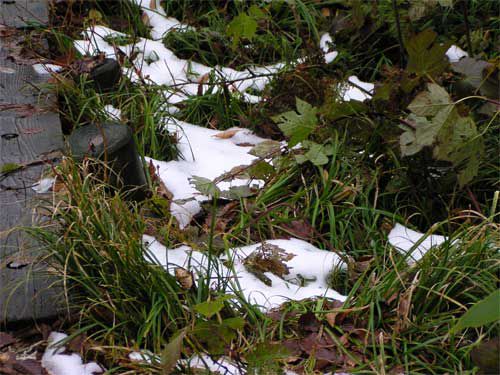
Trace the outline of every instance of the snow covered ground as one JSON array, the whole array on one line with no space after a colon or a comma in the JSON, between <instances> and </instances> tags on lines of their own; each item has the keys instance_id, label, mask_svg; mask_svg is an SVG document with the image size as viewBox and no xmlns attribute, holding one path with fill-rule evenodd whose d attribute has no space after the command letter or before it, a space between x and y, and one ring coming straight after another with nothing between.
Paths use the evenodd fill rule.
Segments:
<instances>
[{"instance_id":1,"label":"snow covered ground","mask_svg":"<svg viewBox=\"0 0 500 375\"><path fill-rule=\"evenodd\" d=\"M105 369L96 363L95 362L91 362L84 364L81 356L76 353L65 354L65 347L60 345L60 342L68 337L66 334L59 332L53 332L49 335L48 342L48 346L41 360L42 367L45 368L50 375L95 375L104 373Z\"/></svg>"}]
</instances>

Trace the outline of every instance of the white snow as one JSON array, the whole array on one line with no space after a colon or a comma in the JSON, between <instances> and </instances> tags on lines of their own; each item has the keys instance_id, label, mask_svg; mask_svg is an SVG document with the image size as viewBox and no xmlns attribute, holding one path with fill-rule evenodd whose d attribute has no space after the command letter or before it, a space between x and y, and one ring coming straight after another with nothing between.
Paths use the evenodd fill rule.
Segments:
<instances>
[{"instance_id":1,"label":"white snow","mask_svg":"<svg viewBox=\"0 0 500 375\"><path fill-rule=\"evenodd\" d=\"M134 63L136 68L125 68L124 73L134 81L138 81L142 78L151 83L159 85L176 86L176 91L167 99L170 103L175 104L184 100L189 96L197 95L200 85L203 92L210 88L210 84L206 82L200 83L200 79L212 75L217 82L229 82L229 88L232 92L239 93L243 99L247 99L251 102L255 102L258 97L244 92L249 89L262 90L272 77L268 75L276 73L285 67L283 63L266 66L254 66L242 71L238 71L231 68L217 66L212 68L199 63L178 58L170 49L166 48L163 42L141 38L135 43L122 46L113 46L105 40L110 37L124 36L126 35L103 26L95 26L84 31L85 40L74 41L74 45L81 54L94 55L102 52L108 57L116 58L117 49L128 56L135 52L136 56ZM137 75L139 70L141 78Z\"/></svg>"},{"instance_id":2,"label":"white snow","mask_svg":"<svg viewBox=\"0 0 500 375\"><path fill-rule=\"evenodd\" d=\"M427 235L410 229L398 223L397 223L391 231L388 236L389 243L405 255L409 253L411 254L411 259L416 262L420 260L432 247L438 246L448 240L445 236L437 235Z\"/></svg>"},{"instance_id":3,"label":"white snow","mask_svg":"<svg viewBox=\"0 0 500 375\"><path fill-rule=\"evenodd\" d=\"M294 254L291 260L282 260L289 269L290 273L282 278L269 272L264 274L271 282L271 286L265 283L248 271L244 264L245 258L261 248L262 243L255 244L238 248L229 249L227 254L218 259L212 259L212 268L209 275L216 286L218 278L228 280L232 290L241 290L247 301L260 307L265 310L275 307L289 300L299 300L322 296L345 302L346 297L328 287L328 277L331 271L337 266L341 267L345 266L335 253L319 249L304 241L293 238L286 240L270 240L265 243L277 246L288 254ZM155 263L163 266L168 272L173 273L176 267L183 267L194 273L196 282L200 276L207 277L208 255L185 246L174 249L168 249L151 236L144 235L143 240L149 252L154 258ZM234 271L225 266L221 261L232 261Z\"/></svg>"},{"instance_id":4,"label":"white snow","mask_svg":"<svg viewBox=\"0 0 500 375\"><path fill-rule=\"evenodd\" d=\"M104 110L110 119L115 120L120 120L121 116L121 110L114 107L115 106L109 105L105 105L104 108Z\"/></svg>"},{"instance_id":5,"label":"white snow","mask_svg":"<svg viewBox=\"0 0 500 375\"><path fill-rule=\"evenodd\" d=\"M189 360L180 360L179 363L189 367L191 369L204 369L210 371L210 373L217 373L231 375L243 375L247 373L244 369L237 366L228 358L224 357L220 358L216 361L212 360L208 355L202 354L201 356L197 355L193 355Z\"/></svg>"},{"instance_id":6,"label":"white snow","mask_svg":"<svg viewBox=\"0 0 500 375\"><path fill-rule=\"evenodd\" d=\"M324 53L325 62L328 64L332 62L338 56L338 52L336 51L331 51L334 45L333 42L331 35L329 33L325 33L321 36L319 45L322 50Z\"/></svg>"},{"instance_id":7,"label":"white snow","mask_svg":"<svg viewBox=\"0 0 500 375\"><path fill-rule=\"evenodd\" d=\"M94 362L83 364L82 359L77 353L66 354L62 354L65 350L65 346L58 346L58 343L68 337L66 334L58 332L51 332L48 339L48 346L41 360L41 365L47 370L50 375L86 375L101 374L105 371L101 366Z\"/></svg>"},{"instance_id":8,"label":"white snow","mask_svg":"<svg viewBox=\"0 0 500 375\"><path fill-rule=\"evenodd\" d=\"M171 205L171 212L176 218L181 228L186 227L194 216L201 210L200 202L210 199L198 193L196 189L190 184L190 178L194 176L201 176L212 180L217 177L237 166L250 164L256 157L247 153L253 147L237 146L243 143L255 144L265 140L256 136L251 131L242 129L229 139L222 139L215 137L220 131L208 129L170 118L166 120L166 127L170 133L176 135L179 140L177 146L183 160L177 160L166 162L150 159L157 168L160 177L169 191L173 194L173 201ZM232 186L238 186L252 184L260 186L262 182L243 179L220 182L217 186L222 190L227 190ZM186 199L190 200L186 202L174 202Z\"/></svg>"},{"instance_id":9,"label":"white snow","mask_svg":"<svg viewBox=\"0 0 500 375\"><path fill-rule=\"evenodd\" d=\"M190 27L180 22L176 19L172 17L167 17L166 13L161 5L159 0L134 0L136 4L140 6L142 10L147 16L149 21L149 25L152 27L151 32L152 38L155 40L160 40L169 32L174 29L189 29ZM152 3L154 5L154 9L151 8Z\"/></svg>"},{"instance_id":10,"label":"white snow","mask_svg":"<svg viewBox=\"0 0 500 375\"><path fill-rule=\"evenodd\" d=\"M37 74L42 75L47 75L53 73L59 72L62 68L63 67L58 65L52 64L44 63L42 64L36 64L32 65L32 66Z\"/></svg>"},{"instance_id":11,"label":"white snow","mask_svg":"<svg viewBox=\"0 0 500 375\"><path fill-rule=\"evenodd\" d=\"M32 188L35 192L39 194L46 193L51 190L54 184L55 180L55 178L50 177L52 178L44 178L42 179L32 186Z\"/></svg>"},{"instance_id":12,"label":"white snow","mask_svg":"<svg viewBox=\"0 0 500 375\"><path fill-rule=\"evenodd\" d=\"M348 101L352 100L363 101L370 99L373 97L369 94L373 93L374 87L373 83L364 82L359 80L357 76L350 76L348 79L348 83L340 86L340 93L342 96L344 101ZM366 93L356 86L359 86L369 93ZM350 82L356 85L349 85Z\"/></svg>"},{"instance_id":13,"label":"white snow","mask_svg":"<svg viewBox=\"0 0 500 375\"><path fill-rule=\"evenodd\" d=\"M463 50L459 47L455 45L453 45L447 50L446 55L451 63L456 62L458 62L461 58L466 57L468 57L468 53Z\"/></svg>"}]
</instances>

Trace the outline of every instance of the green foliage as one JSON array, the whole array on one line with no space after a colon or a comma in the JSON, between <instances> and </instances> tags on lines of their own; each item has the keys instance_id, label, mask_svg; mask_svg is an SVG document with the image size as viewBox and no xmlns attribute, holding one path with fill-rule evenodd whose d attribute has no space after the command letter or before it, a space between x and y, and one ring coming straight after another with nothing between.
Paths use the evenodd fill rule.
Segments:
<instances>
[{"instance_id":1,"label":"green foliage","mask_svg":"<svg viewBox=\"0 0 500 375\"><path fill-rule=\"evenodd\" d=\"M450 332L455 333L463 329L483 326L490 323L500 321L500 289L497 289L485 298L472 306L459 320L455 326L453 326Z\"/></svg>"},{"instance_id":2,"label":"green foliage","mask_svg":"<svg viewBox=\"0 0 500 375\"><path fill-rule=\"evenodd\" d=\"M253 17L251 17L245 13L241 13L241 14L235 17L228 25L227 34L233 38L233 45L236 46L239 42L240 38L252 39L256 32L257 28L257 23Z\"/></svg>"},{"instance_id":3,"label":"green foliage","mask_svg":"<svg viewBox=\"0 0 500 375\"><path fill-rule=\"evenodd\" d=\"M6 164L2 164L0 168L0 173L3 174L8 174L18 170L22 168L22 165L15 163L4 163Z\"/></svg>"},{"instance_id":4,"label":"green foliage","mask_svg":"<svg viewBox=\"0 0 500 375\"><path fill-rule=\"evenodd\" d=\"M223 309L225 301L229 300L232 296L228 295L220 296L213 300L203 302L194 306L195 311L199 313L205 317L209 319L216 314L217 314Z\"/></svg>"},{"instance_id":5,"label":"green foliage","mask_svg":"<svg viewBox=\"0 0 500 375\"><path fill-rule=\"evenodd\" d=\"M296 100L296 105L297 111L291 111L283 113L272 118L278 125L280 129L289 140L289 147L292 147L296 145L300 142L306 140L310 134L314 131L318 123L317 115L318 111L315 107L297 97Z\"/></svg>"},{"instance_id":6,"label":"green foliage","mask_svg":"<svg viewBox=\"0 0 500 375\"><path fill-rule=\"evenodd\" d=\"M308 161L317 166L321 166L327 164L329 160L328 157L331 153L331 147L328 147L328 145L323 145L310 141L305 140L302 143L303 148L306 152L302 154L295 155L295 160L300 164Z\"/></svg>"},{"instance_id":7,"label":"green foliage","mask_svg":"<svg viewBox=\"0 0 500 375\"><path fill-rule=\"evenodd\" d=\"M407 69L410 72L422 76L428 75L435 76L441 74L448 65L448 61L445 54L451 44L450 42L440 43L436 40L437 34L429 28L408 39L405 45L409 58Z\"/></svg>"},{"instance_id":8,"label":"green foliage","mask_svg":"<svg viewBox=\"0 0 500 375\"><path fill-rule=\"evenodd\" d=\"M408 107L413 113L406 119L412 128L402 127L405 131L400 138L401 152L403 156L409 156L418 153L425 147L432 147L434 159L450 162L458 171L458 181L461 187L472 181L478 172L480 157L483 151L483 145L481 137L477 130L474 120L470 117L464 117L459 114L458 110L451 100L446 90L432 82L425 91L418 94Z\"/></svg>"}]
</instances>

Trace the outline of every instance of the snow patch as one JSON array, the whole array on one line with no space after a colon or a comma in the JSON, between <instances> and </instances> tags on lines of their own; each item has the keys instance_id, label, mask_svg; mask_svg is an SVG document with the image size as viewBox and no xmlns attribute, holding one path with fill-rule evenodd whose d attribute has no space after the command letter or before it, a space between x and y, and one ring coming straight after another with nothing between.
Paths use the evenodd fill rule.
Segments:
<instances>
[{"instance_id":1,"label":"snow patch","mask_svg":"<svg viewBox=\"0 0 500 375\"><path fill-rule=\"evenodd\" d=\"M249 89L253 89L259 91L263 90L272 77L270 76L284 68L283 62L267 66L253 66L241 71L230 68L217 66L213 68L193 61L178 58L173 51L165 47L163 42L141 38L134 43L121 46L113 46L105 40L114 37L125 37L126 35L103 26L95 26L84 31L85 40L74 41L75 48L82 54L95 55L102 53L111 58L117 58L116 52L120 51L130 57L133 52L136 56L134 61L135 67L131 68L124 68L124 74L130 77L134 82L145 80L157 85L176 86L176 91L166 98L170 104L176 104L186 99L190 96L198 95L199 89L205 92L218 82L230 82L229 87L230 91L241 95L242 99L247 99L251 102L255 102L258 97L244 92ZM216 81L211 83L205 82L200 84L201 78L211 76ZM140 71L140 76L136 73Z\"/></svg>"},{"instance_id":2,"label":"snow patch","mask_svg":"<svg viewBox=\"0 0 500 375\"><path fill-rule=\"evenodd\" d=\"M366 82L359 80L357 76L350 76L348 79L348 83L340 87L340 93L344 101L350 101L352 100L363 101L371 99L374 88L374 84ZM351 86L349 83L355 84Z\"/></svg>"},{"instance_id":3,"label":"snow patch","mask_svg":"<svg viewBox=\"0 0 500 375\"><path fill-rule=\"evenodd\" d=\"M419 261L431 248L442 244L448 240L447 237L439 235L427 235L410 229L398 223L397 223L391 231L388 236L389 243L405 255L411 252L411 257L414 262ZM417 246L415 245L421 241L423 241Z\"/></svg>"},{"instance_id":4,"label":"snow patch","mask_svg":"<svg viewBox=\"0 0 500 375\"><path fill-rule=\"evenodd\" d=\"M149 255L153 257L153 262L164 267L166 271L173 274L176 267L184 267L195 275L195 284L199 277L210 277L216 287L219 279L226 281L229 279L230 289L225 292L241 290L247 301L257 305L266 310L276 307L289 300L299 300L322 296L345 302L346 297L328 287L328 276L336 266L345 267L339 256L332 252L321 250L306 242L295 238L284 240L270 240L265 242L237 248L229 249L227 254L218 259L212 259L212 268L208 276L208 255L187 246L182 246L175 249L168 249L151 236L144 235L143 240ZM288 254L294 255L291 259L283 260L290 272L282 278L269 272L263 273L272 283L268 285L246 269L244 261L249 255L261 251L262 246L271 245L277 246ZM234 271L225 266L228 262L232 263ZM146 255L146 260L152 260Z\"/></svg>"},{"instance_id":5,"label":"snow patch","mask_svg":"<svg viewBox=\"0 0 500 375\"><path fill-rule=\"evenodd\" d=\"M121 116L121 110L114 107L115 106L109 105L105 105L104 108L104 110L110 119L115 120L120 120Z\"/></svg>"},{"instance_id":6,"label":"snow patch","mask_svg":"<svg viewBox=\"0 0 500 375\"><path fill-rule=\"evenodd\" d=\"M66 334L58 332L51 332L48 338L48 346L42 358L41 363L42 367L46 369L50 375L86 375L101 374L105 371L101 366L94 362L91 362L84 364L81 357L77 353L63 354L65 350L65 346L58 346L57 344L68 337Z\"/></svg>"},{"instance_id":7,"label":"snow patch","mask_svg":"<svg viewBox=\"0 0 500 375\"><path fill-rule=\"evenodd\" d=\"M338 52L336 51L330 51L332 50L334 46L332 38L330 34L329 33L325 33L321 36L319 44L320 48L324 53L325 62L328 64L334 61L334 59L338 56Z\"/></svg>"},{"instance_id":8,"label":"snow patch","mask_svg":"<svg viewBox=\"0 0 500 375\"><path fill-rule=\"evenodd\" d=\"M47 75L58 72L64 67L58 65L52 64L48 64L42 63L44 64L36 64L32 65L32 66L37 74L42 75Z\"/></svg>"},{"instance_id":9,"label":"snow patch","mask_svg":"<svg viewBox=\"0 0 500 375\"><path fill-rule=\"evenodd\" d=\"M212 180L237 166L250 164L257 158L247 153L253 147L237 146L244 143L255 144L262 142L263 138L258 137L248 130L238 131L232 138L222 139L215 137L220 132L169 118L166 122L165 126L170 133L177 137L178 141L177 147L183 159L166 162L159 161L147 158L157 168L159 175L166 187L173 195L173 201L171 205L171 212L176 218L181 228L185 228L190 222L194 215L201 211L200 202L210 199L200 194L190 183L190 177L199 176ZM262 186L262 181L250 181L246 179L235 179L230 181L222 181L217 185L222 191L227 190L232 186L239 186L251 184Z\"/></svg>"},{"instance_id":10,"label":"snow patch","mask_svg":"<svg viewBox=\"0 0 500 375\"><path fill-rule=\"evenodd\" d=\"M143 12L147 15L151 28L151 35L154 40L160 40L168 33L173 30L186 29L192 28L182 23L176 19L172 17L167 17L166 13L161 5L159 0L134 0L135 3L140 6ZM154 9L151 8L152 3L154 5Z\"/></svg>"},{"instance_id":11,"label":"snow patch","mask_svg":"<svg viewBox=\"0 0 500 375\"><path fill-rule=\"evenodd\" d=\"M462 58L464 57L468 57L468 53L463 50L459 47L455 45L453 45L447 50L446 55L451 63L457 62Z\"/></svg>"},{"instance_id":12,"label":"snow patch","mask_svg":"<svg viewBox=\"0 0 500 375\"><path fill-rule=\"evenodd\" d=\"M54 184L55 180L55 178L50 177L52 178L44 178L42 179L32 186L32 188L36 193L41 194L46 193L51 190Z\"/></svg>"}]
</instances>

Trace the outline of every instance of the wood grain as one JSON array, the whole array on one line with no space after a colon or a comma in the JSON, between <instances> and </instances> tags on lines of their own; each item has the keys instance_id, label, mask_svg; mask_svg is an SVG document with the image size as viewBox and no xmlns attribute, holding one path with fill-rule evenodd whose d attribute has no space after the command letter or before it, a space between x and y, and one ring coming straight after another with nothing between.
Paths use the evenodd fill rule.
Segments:
<instances>
[{"instance_id":1,"label":"wood grain","mask_svg":"<svg viewBox=\"0 0 500 375\"><path fill-rule=\"evenodd\" d=\"M48 4L47 0L0 0L0 23L8 26L17 28L35 25L46 25L48 22Z\"/></svg>"},{"instance_id":2,"label":"wood grain","mask_svg":"<svg viewBox=\"0 0 500 375\"><path fill-rule=\"evenodd\" d=\"M0 174L0 320L14 321L50 317L56 315L60 308L61 289L53 286L55 278L47 274L47 264L39 260L45 253L26 231L20 230L21 227L31 227L38 224L44 218L38 214L37 206L41 204L41 196L36 194L32 187L50 165L34 162L46 159L45 154L63 149L63 138L58 114L49 111L55 105L54 99L44 94L43 86L50 76L37 74L31 65L16 63L16 59L9 58L17 42L0 38L0 168L8 163L27 166L17 171L4 175ZM14 3L0 0L0 22L19 27L25 26L33 13L37 20L46 21L47 1L18 0ZM27 7L23 11L18 11L23 5ZM23 23L15 19L24 19Z\"/></svg>"}]
</instances>

